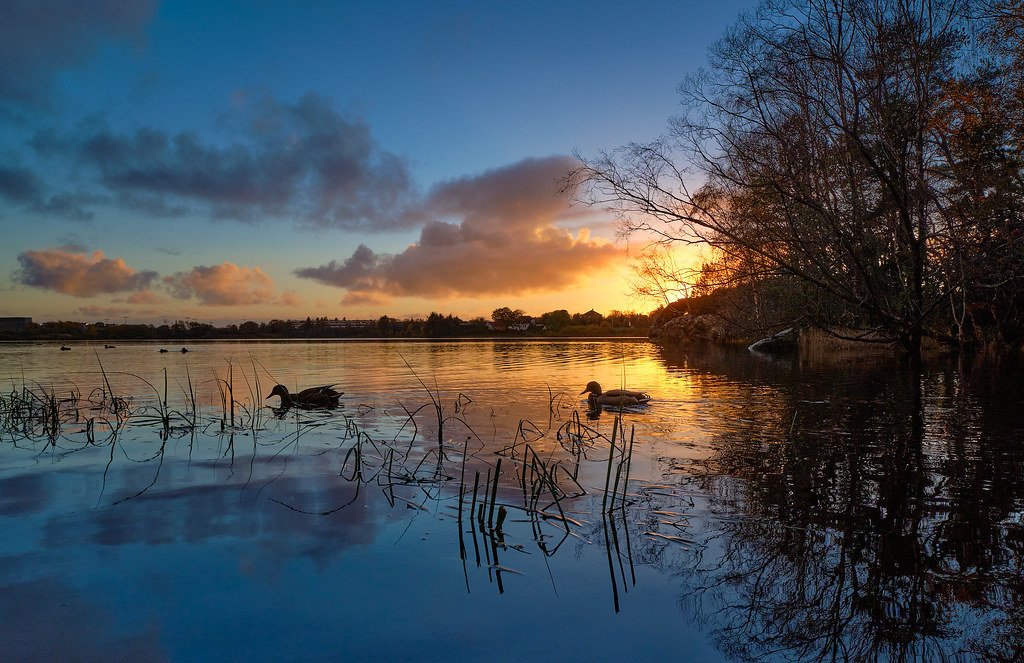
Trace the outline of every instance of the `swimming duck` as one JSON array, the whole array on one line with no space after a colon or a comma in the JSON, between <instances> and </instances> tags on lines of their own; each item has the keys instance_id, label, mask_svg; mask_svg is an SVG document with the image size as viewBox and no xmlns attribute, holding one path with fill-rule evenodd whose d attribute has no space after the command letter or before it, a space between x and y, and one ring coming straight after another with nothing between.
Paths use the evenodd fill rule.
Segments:
<instances>
[{"instance_id":1,"label":"swimming duck","mask_svg":"<svg viewBox=\"0 0 1024 663\"><path fill-rule=\"evenodd\" d=\"M104 347L106 349L115 349L116 347L116 346L109 344L105 344Z\"/></svg>"},{"instance_id":2,"label":"swimming duck","mask_svg":"<svg viewBox=\"0 0 1024 663\"><path fill-rule=\"evenodd\" d=\"M161 353L166 353L169 351L166 349L162 348L158 351Z\"/></svg>"},{"instance_id":3,"label":"swimming duck","mask_svg":"<svg viewBox=\"0 0 1024 663\"><path fill-rule=\"evenodd\" d=\"M647 404L651 398L648 394L638 391L616 389L603 392L600 383L591 380L581 394L589 393L588 404L592 410L603 406L612 407L627 407Z\"/></svg>"},{"instance_id":4,"label":"swimming duck","mask_svg":"<svg viewBox=\"0 0 1024 663\"><path fill-rule=\"evenodd\" d=\"M62 345L60 349L62 351L70 351L71 349L71 347L64 345Z\"/></svg>"},{"instance_id":5,"label":"swimming duck","mask_svg":"<svg viewBox=\"0 0 1024 663\"><path fill-rule=\"evenodd\" d=\"M333 407L338 405L338 400L343 393L333 389L333 385L327 385L305 389L295 394L290 394L287 387L278 383L272 390L267 399L277 395L281 400L281 407L285 408L294 405L311 407Z\"/></svg>"},{"instance_id":6,"label":"swimming duck","mask_svg":"<svg viewBox=\"0 0 1024 663\"><path fill-rule=\"evenodd\" d=\"M182 353L186 353L190 351L186 348L186 347L182 347L180 351Z\"/></svg>"}]
</instances>

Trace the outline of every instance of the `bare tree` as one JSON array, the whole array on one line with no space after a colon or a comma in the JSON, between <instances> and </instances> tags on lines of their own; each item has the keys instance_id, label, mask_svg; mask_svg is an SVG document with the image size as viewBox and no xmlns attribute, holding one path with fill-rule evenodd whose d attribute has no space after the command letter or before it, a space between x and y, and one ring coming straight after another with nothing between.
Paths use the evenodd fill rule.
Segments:
<instances>
[{"instance_id":1,"label":"bare tree","mask_svg":"<svg viewBox=\"0 0 1024 663\"><path fill-rule=\"evenodd\" d=\"M620 213L627 231L652 233L663 242L704 242L717 252L721 277L732 282L771 277L791 279L805 289L805 315L822 327L842 323L873 329L917 355L923 335L949 337L937 314L949 300L949 285L936 252L936 238L943 228L937 195L946 182L935 175L946 158L933 139L942 85L952 74L964 38L961 0L768 0L752 15L739 20L712 49L708 68L686 79L680 88L686 112L672 121L670 134L653 144L633 144L585 161L569 180L569 186L582 185L582 197L590 203L609 205Z\"/></svg>"}]
</instances>

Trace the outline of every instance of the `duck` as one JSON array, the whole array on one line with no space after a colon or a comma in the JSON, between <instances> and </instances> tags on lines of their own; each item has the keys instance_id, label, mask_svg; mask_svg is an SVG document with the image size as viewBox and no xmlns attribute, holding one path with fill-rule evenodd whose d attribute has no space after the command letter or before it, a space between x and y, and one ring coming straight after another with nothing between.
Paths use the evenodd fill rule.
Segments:
<instances>
[{"instance_id":1,"label":"duck","mask_svg":"<svg viewBox=\"0 0 1024 663\"><path fill-rule=\"evenodd\" d=\"M186 347L182 347L180 351L182 353L186 353L190 351L186 348Z\"/></svg>"},{"instance_id":2,"label":"duck","mask_svg":"<svg viewBox=\"0 0 1024 663\"><path fill-rule=\"evenodd\" d=\"M615 389L604 392L598 382L590 381L580 395L589 393L588 404L592 410L602 407L628 407L647 404L652 398L645 392L621 389Z\"/></svg>"},{"instance_id":3,"label":"duck","mask_svg":"<svg viewBox=\"0 0 1024 663\"><path fill-rule=\"evenodd\" d=\"M280 397L282 409L293 405L311 407L333 407L338 405L339 399L344 393L333 389L334 385L327 385L305 389L295 394L290 394L287 387L278 383L266 398L268 399L276 395Z\"/></svg>"},{"instance_id":4,"label":"duck","mask_svg":"<svg viewBox=\"0 0 1024 663\"><path fill-rule=\"evenodd\" d=\"M105 344L104 347L106 349L115 349L116 347L116 346L109 344Z\"/></svg>"},{"instance_id":5,"label":"duck","mask_svg":"<svg viewBox=\"0 0 1024 663\"><path fill-rule=\"evenodd\" d=\"M60 349L62 351L70 351L71 349L71 347L64 345L62 345Z\"/></svg>"},{"instance_id":6,"label":"duck","mask_svg":"<svg viewBox=\"0 0 1024 663\"><path fill-rule=\"evenodd\" d=\"M167 349L163 348L162 348L158 351L161 353L167 353L168 351Z\"/></svg>"}]
</instances>

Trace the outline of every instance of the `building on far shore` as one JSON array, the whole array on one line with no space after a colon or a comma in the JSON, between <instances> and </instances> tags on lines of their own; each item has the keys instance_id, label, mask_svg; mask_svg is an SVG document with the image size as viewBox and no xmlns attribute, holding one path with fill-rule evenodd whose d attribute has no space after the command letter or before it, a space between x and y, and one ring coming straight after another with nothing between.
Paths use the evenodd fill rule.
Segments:
<instances>
[{"instance_id":1,"label":"building on far shore","mask_svg":"<svg viewBox=\"0 0 1024 663\"><path fill-rule=\"evenodd\" d=\"M26 331L27 327L32 323L32 317L0 317L0 332L14 332L18 333Z\"/></svg>"}]
</instances>

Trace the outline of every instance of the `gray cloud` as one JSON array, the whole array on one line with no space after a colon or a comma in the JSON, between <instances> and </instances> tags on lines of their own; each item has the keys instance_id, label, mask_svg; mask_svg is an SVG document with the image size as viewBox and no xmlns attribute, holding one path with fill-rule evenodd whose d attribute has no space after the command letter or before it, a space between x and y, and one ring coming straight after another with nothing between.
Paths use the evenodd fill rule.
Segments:
<instances>
[{"instance_id":1,"label":"gray cloud","mask_svg":"<svg viewBox=\"0 0 1024 663\"><path fill-rule=\"evenodd\" d=\"M66 252L79 253L88 253L88 246L80 236L74 233L68 233L58 238L56 248L60 249Z\"/></svg>"},{"instance_id":2,"label":"gray cloud","mask_svg":"<svg viewBox=\"0 0 1024 663\"><path fill-rule=\"evenodd\" d=\"M65 192L47 197L45 187L41 179L28 168L20 167L0 166L0 198L34 212L67 218L78 221L88 221L94 218L94 212L85 206L106 202L104 196L81 192Z\"/></svg>"},{"instance_id":3,"label":"gray cloud","mask_svg":"<svg viewBox=\"0 0 1024 663\"><path fill-rule=\"evenodd\" d=\"M360 244L350 257L340 264L333 260L327 264L319 267L301 268L295 271L298 276L315 280L331 285L335 285L343 287L351 287L362 282L369 282L373 277L380 260L376 254L364 244Z\"/></svg>"},{"instance_id":4,"label":"gray cloud","mask_svg":"<svg viewBox=\"0 0 1024 663\"><path fill-rule=\"evenodd\" d=\"M556 156L544 159L529 159L475 176L445 182L433 188L422 205L423 214L462 219L458 222L432 221L423 225L419 241L397 255L382 255L361 244L348 259L296 270L296 275L349 290L345 302L376 301L383 296L414 296L437 297L509 295L562 289L590 276L593 271L621 258L621 251L608 243L591 239L585 230L575 235L554 225L577 214L570 209L567 196L559 192L558 182L575 164L569 157Z\"/></svg>"},{"instance_id":5,"label":"gray cloud","mask_svg":"<svg viewBox=\"0 0 1024 663\"><path fill-rule=\"evenodd\" d=\"M38 178L28 169L0 165L0 196L10 202L19 203L32 203L38 201L42 196L42 185Z\"/></svg>"},{"instance_id":6,"label":"gray cloud","mask_svg":"<svg viewBox=\"0 0 1024 663\"><path fill-rule=\"evenodd\" d=\"M189 210L185 205L177 204L171 204L156 196L140 196L126 193L122 193L117 199L117 205L122 209L141 212L150 217L163 218L178 218L186 215Z\"/></svg>"},{"instance_id":7,"label":"gray cloud","mask_svg":"<svg viewBox=\"0 0 1024 663\"><path fill-rule=\"evenodd\" d=\"M105 203L107 198L98 195L80 192L74 193L60 193L52 196L47 199L41 199L31 206L32 211L58 216L77 221L91 221L95 216L95 212L86 206Z\"/></svg>"},{"instance_id":8,"label":"gray cloud","mask_svg":"<svg viewBox=\"0 0 1024 663\"><path fill-rule=\"evenodd\" d=\"M570 207L570 197L559 190L560 180L579 164L571 156L560 156L526 159L510 165L492 169L478 175L459 178L440 183L432 188L424 203L425 212L435 217L455 217L463 220L462 225L468 230L486 232L496 227L509 228L529 228L577 215L577 211Z\"/></svg>"},{"instance_id":9,"label":"gray cloud","mask_svg":"<svg viewBox=\"0 0 1024 663\"><path fill-rule=\"evenodd\" d=\"M3 4L0 34L0 102L15 102L38 106L46 103L50 92L51 76L56 70L75 65L93 54L105 40L132 38L140 35L143 27L153 17L158 3L154 0L18 0Z\"/></svg>"},{"instance_id":10,"label":"gray cloud","mask_svg":"<svg viewBox=\"0 0 1024 663\"><path fill-rule=\"evenodd\" d=\"M152 271L137 271L129 267L122 258L106 259L101 251L96 251L89 255L81 251L62 249L49 249L40 251L26 251L19 254L18 258L21 268L14 273L14 280L19 283L78 297L90 297L100 294L126 292L146 289L158 275Z\"/></svg>"},{"instance_id":11,"label":"gray cloud","mask_svg":"<svg viewBox=\"0 0 1024 663\"><path fill-rule=\"evenodd\" d=\"M339 115L324 98L309 93L292 105L265 96L243 100L221 120L230 142L212 143L191 132L172 134L150 127L126 134L85 125L74 136L61 136L46 130L38 132L30 143L40 156L69 156L78 164L94 169L101 185L116 196L115 204L155 216L179 216L193 210L213 218L253 221L265 218L287 219L305 226L368 230L385 230L406 227L423 220L414 214L402 214L417 198L407 161L379 147L365 121Z\"/></svg>"}]
</instances>

